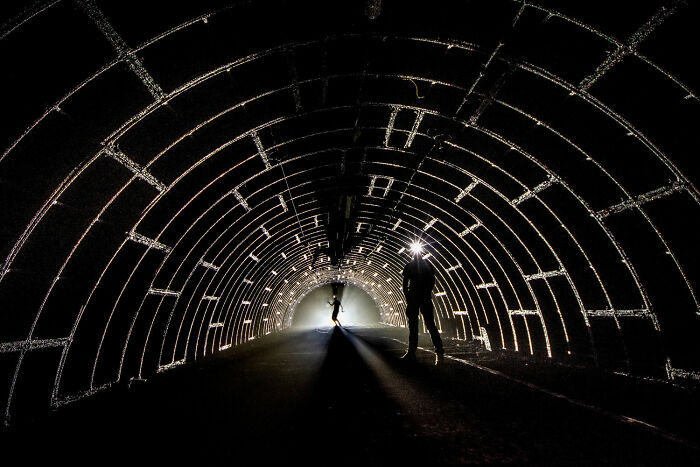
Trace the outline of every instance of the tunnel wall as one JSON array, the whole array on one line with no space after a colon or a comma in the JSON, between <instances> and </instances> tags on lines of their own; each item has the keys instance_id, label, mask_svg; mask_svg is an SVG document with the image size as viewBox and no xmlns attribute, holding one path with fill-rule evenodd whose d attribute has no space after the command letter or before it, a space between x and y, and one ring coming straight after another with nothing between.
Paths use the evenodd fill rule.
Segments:
<instances>
[{"instance_id":1,"label":"tunnel wall","mask_svg":"<svg viewBox=\"0 0 700 467\"><path fill-rule=\"evenodd\" d=\"M118 384L126 384L286 328L292 322L290 311L309 287L341 279L363 287L379 305L383 323L405 326L401 270L410 257L409 244L419 238L438 273L434 299L438 327L449 338L487 340L494 347L666 381L698 378L698 196L693 125L698 119L697 74L689 64L686 40L699 16L697 6L681 2L621 3L619 11L597 3L549 6L547 2L479 1L457 9L452 2L435 2L422 10L385 0L380 17L367 19L360 1L339 2L331 8L315 2L198 3L184 6L79 0L38 3L26 10L7 12L0 36L9 119L1 132L0 295L0 394L6 423L60 406ZM330 248L328 200L341 184L353 187L352 247L336 265L325 251Z\"/></svg>"}]
</instances>

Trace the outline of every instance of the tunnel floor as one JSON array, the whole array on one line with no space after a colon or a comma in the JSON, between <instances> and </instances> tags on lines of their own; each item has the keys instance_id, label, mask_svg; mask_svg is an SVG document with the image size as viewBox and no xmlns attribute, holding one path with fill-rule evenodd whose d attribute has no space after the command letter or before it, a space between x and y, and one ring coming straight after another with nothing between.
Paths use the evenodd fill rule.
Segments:
<instances>
[{"instance_id":1,"label":"tunnel floor","mask_svg":"<svg viewBox=\"0 0 700 467\"><path fill-rule=\"evenodd\" d=\"M48 419L11 427L3 432L5 459L13 450L17 459L87 461L184 461L276 465L451 465L455 464L568 465L699 465L697 392L692 390L566 367L489 352L472 343L453 341L446 346L450 358L441 367L433 367L433 354L422 348L415 366L399 361L405 347L406 329L348 327L288 331L242 345L220 355L158 375L147 382L110 390L55 411ZM421 345L429 349L427 337L421 335Z\"/></svg>"}]
</instances>

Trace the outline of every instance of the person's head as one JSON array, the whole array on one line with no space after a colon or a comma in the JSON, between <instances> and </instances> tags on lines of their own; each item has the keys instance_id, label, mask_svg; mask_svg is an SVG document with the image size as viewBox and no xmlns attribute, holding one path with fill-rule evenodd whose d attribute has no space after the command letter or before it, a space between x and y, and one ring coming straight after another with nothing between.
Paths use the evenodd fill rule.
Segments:
<instances>
[{"instance_id":1,"label":"person's head","mask_svg":"<svg viewBox=\"0 0 700 467\"><path fill-rule=\"evenodd\" d=\"M424 247L420 241L416 240L411 243L410 248L413 258L414 258L421 255L423 251Z\"/></svg>"}]
</instances>

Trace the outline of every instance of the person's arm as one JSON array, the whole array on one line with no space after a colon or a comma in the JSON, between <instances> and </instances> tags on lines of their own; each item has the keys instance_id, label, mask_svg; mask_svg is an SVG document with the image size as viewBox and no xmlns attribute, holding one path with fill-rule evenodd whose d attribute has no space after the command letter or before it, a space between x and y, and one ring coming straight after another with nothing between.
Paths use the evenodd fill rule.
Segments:
<instances>
[{"instance_id":1,"label":"person's arm","mask_svg":"<svg viewBox=\"0 0 700 467\"><path fill-rule=\"evenodd\" d=\"M409 280L407 276L405 274L403 277L403 287L402 285L404 296L406 297L408 294L408 290Z\"/></svg>"}]
</instances>

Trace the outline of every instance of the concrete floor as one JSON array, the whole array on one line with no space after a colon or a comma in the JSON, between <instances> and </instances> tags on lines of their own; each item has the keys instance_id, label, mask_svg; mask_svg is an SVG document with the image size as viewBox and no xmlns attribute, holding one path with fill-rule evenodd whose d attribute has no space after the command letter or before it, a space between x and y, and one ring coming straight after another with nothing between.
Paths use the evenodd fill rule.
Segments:
<instances>
[{"instance_id":1,"label":"concrete floor","mask_svg":"<svg viewBox=\"0 0 700 467\"><path fill-rule=\"evenodd\" d=\"M129 388L119 387L58 410L45 420L3 431L3 459L14 453L17 459L40 461L142 462L155 461L225 462L229 465L451 465L455 464L566 465L699 465L697 391L635 380L588 370L571 368L485 351L475 343L447 342L448 355L455 357L436 369L431 352L420 350L417 365L405 365L397 358L403 353L406 329L349 327L288 331L231 349L221 355L164 373ZM421 336L421 344L429 348L427 336Z\"/></svg>"}]
</instances>

